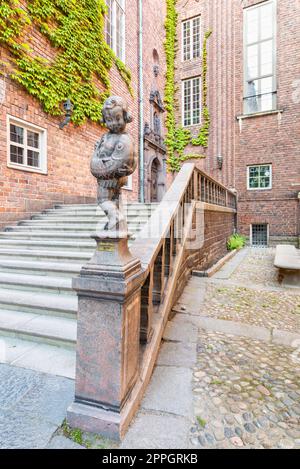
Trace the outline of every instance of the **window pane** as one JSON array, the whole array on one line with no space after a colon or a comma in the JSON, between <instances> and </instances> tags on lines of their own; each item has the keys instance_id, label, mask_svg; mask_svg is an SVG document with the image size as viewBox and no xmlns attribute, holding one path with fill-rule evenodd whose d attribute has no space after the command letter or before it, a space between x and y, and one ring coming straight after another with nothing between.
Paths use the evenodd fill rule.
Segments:
<instances>
[{"instance_id":1,"label":"window pane","mask_svg":"<svg viewBox=\"0 0 300 469\"><path fill-rule=\"evenodd\" d=\"M28 150L27 157L27 164L28 166L37 167L38 169L39 165L39 153L31 150Z\"/></svg>"},{"instance_id":2,"label":"window pane","mask_svg":"<svg viewBox=\"0 0 300 469\"><path fill-rule=\"evenodd\" d=\"M27 134L27 145L34 148L39 148L39 134L35 132L29 131L28 129Z\"/></svg>"},{"instance_id":3,"label":"window pane","mask_svg":"<svg viewBox=\"0 0 300 469\"><path fill-rule=\"evenodd\" d=\"M24 129L21 127L17 126L13 124L10 124L10 139L11 141L16 143L23 144L24 142Z\"/></svg>"},{"instance_id":4,"label":"window pane","mask_svg":"<svg viewBox=\"0 0 300 469\"><path fill-rule=\"evenodd\" d=\"M188 126L191 125L191 80L187 80L185 81L184 82L184 98L183 96L184 102L184 126Z\"/></svg>"},{"instance_id":5,"label":"window pane","mask_svg":"<svg viewBox=\"0 0 300 469\"><path fill-rule=\"evenodd\" d=\"M261 17L260 26L261 30L260 32L261 36L261 40L269 38L273 36L273 4L271 3L272 4L267 4L260 7Z\"/></svg>"},{"instance_id":6,"label":"window pane","mask_svg":"<svg viewBox=\"0 0 300 469\"><path fill-rule=\"evenodd\" d=\"M259 181L258 177L256 178L250 178L249 183L250 188L258 188L259 186Z\"/></svg>"},{"instance_id":7,"label":"window pane","mask_svg":"<svg viewBox=\"0 0 300 469\"><path fill-rule=\"evenodd\" d=\"M259 22L258 9L256 8L257 9L248 10L246 14L247 28L247 43L250 44L258 41Z\"/></svg>"},{"instance_id":8,"label":"window pane","mask_svg":"<svg viewBox=\"0 0 300 469\"><path fill-rule=\"evenodd\" d=\"M106 0L107 9L106 22L106 41L108 45L112 48L112 35L113 37L112 30L112 0Z\"/></svg>"},{"instance_id":9,"label":"window pane","mask_svg":"<svg viewBox=\"0 0 300 469\"><path fill-rule=\"evenodd\" d=\"M273 87L273 79L274 78L270 77L269 78L265 78L260 81L261 83L261 111L265 111L272 110L273 108L273 93L272 95Z\"/></svg>"},{"instance_id":10,"label":"window pane","mask_svg":"<svg viewBox=\"0 0 300 469\"><path fill-rule=\"evenodd\" d=\"M262 42L261 45L261 58L260 56L261 62L261 75L272 75L273 73L273 42L272 40L270 41Z\"/></svg>"},{"instance_id":11,"label":"window pane","mask_svg":"<svg viewBox=\"0 0 300 469\"><path fill-rule=\"evenodd\" d=\"M250 177L257 177L259 174L259 167L250 167L249 169L249 173Z\"/></svg>"},{"instance_id":12,"label":"window pane","mask_svg":"<svg viewBox=\"0 0 300 469\"><path fill-rule=\"evenodd\" d=\"M200 122L200 80L201 79L197 78L193 80L193 124L199 124Z\"/></svg>"},{"instance_id":13,"label":"window pane","mask_svg":"<svg viewBox=\"0 0 300 469\"><path fill-rule=\"evenodd\" d=\"M195 18L193 21L193 58L199 58L200 56L200 18Z\"/></svg>"},{"instance_id":14,"label":"window pane","mask_svg":"<svg viewBox=\"0 0 300 469\"><path fill-rule=\"evenodd\" d=\"M190 21L188 21L183 23L183 59L186 60L190 60L191 56L191 49L190 45L191 39L190 25Z\"/></svg>"},{"instance_id":15,"label":"window pane","mask_svg":"<svg viewBox=\"0 0 300 469\"><path fill-rule=\"evenodd\" d=\"M12 145L10 145L10 161L14 163L23 164L24 164L24 150L23 148Z\"/></svg>"},{"instance_id":16,"label":"window pane","mask_svg":"<svg viewBox=\"0 0 300 469\"><path fill-rule=\"evenodd\" d=\"M259 73L258 72L258 45L252 45L247 48L247 75L248 79L255 78L257 78Z\"/></svg>"},{"instance_id":17,"label":"window pane","mask_svg":"<svg viewBox=\"0 0 300 469\"><path fill-rule=\"evenodd\" d=\"M125 17L124 13L121 7L117 4L116 7L116 53L119 58L123 59L124 53L124 35Z\"/></svg>"}]
</instances>

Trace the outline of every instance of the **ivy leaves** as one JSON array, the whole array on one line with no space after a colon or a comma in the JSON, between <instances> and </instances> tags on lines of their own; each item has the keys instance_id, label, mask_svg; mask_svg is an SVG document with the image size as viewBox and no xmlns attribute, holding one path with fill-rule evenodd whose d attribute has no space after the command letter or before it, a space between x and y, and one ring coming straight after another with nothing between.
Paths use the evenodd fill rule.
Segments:
<instances>
[{"instance_id":1,"label":"ivy leaves","mask_svg":"<svg viewBox=\"0 0 300 469\"><path fill-rule=\"evenodd\" d=\"M40 101L45 111L51 115L57 116L62 113L61 104L69 97L75 106L72 118L73 123L80 125L88 118L98 123L101 118L101 111L104 101L110 93L110 85L109 72L114 63L128 88L132 94L130 72L121 61L106 44L104 33L104 16L107 9L105 0L32 0L27 3L27 10L23 9L21 3L17 0L4 0L0 6L0 42L7 46L13 55L14 71L11 76L16 81L25 87L28 92ZM22 37L27 27L38 27L40 31L48 40L54 50L53 59L45 59L36 55L31 49L30 44L22 43Z\"/></svg>"}]
</instances>

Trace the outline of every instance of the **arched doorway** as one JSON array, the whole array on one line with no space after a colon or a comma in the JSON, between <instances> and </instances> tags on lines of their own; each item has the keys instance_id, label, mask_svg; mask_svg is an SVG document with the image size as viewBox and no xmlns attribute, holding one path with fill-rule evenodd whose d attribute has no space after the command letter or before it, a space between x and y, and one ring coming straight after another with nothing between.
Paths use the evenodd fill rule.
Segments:
<instances>
[{"instance_id":1,"label":"arched doorway","mask_svg":"<svg viewBox=\"0 0 300 469\"><path fill-rule=\"evenodd\" d=\"M157 202L159 201L158 194L158 178L160 166L160 164L157 158L155 158L152 163L151 168L151 202Z\"/></svg>"}]
</instances>

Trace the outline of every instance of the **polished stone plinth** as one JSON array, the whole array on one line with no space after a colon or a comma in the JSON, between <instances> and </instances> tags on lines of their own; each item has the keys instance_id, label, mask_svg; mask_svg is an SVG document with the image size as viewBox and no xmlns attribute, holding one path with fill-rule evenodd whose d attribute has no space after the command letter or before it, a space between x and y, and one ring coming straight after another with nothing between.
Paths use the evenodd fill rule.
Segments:
<instances>
[{"instance_id":1,"label":"polished stone plinth","mask_svg":"<svg viewBox=\"0 0 300 469\"><path fill-rule=\"evenodd\" d=\"M142 271L140 261L134 258L128 249L128 233L113 233L105 231L96 235L97 247L93 257L82 270L79 277L73 280L73 288L77 291L79 299L78 320L75 400L68 410L67 419L69 424L73 427L78 427L86 431L101 433L108 437L119 438L122 425L122 410L138 377L139 367L139 355L141 284Z\"/></svg>"}]
</instances>

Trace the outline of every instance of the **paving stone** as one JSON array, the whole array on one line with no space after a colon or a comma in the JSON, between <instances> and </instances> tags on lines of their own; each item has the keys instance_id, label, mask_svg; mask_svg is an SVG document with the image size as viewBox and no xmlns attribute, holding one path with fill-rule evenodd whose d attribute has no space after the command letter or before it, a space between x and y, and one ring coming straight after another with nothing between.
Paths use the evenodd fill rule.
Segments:
<instances>
[{"instance_id":1,"label":"paving stone","mask_svg":"<svg viewBox=\"0 0 300 469\"><path fill-rule=\"evenodd\" d=\"M234 437L234 432L231 428L227 427L224 428L224 433L225 437L229 439L230 438Z\"/></svg>"},{"instance_id":2,"label":"paving stone","mask_svg":"<svg viewBox=\"0 0 300 469\"><path fill-rule=\"evenodd\" d=\"M191 364L193 364L196 358L196 349L195 344L185 343L174 343L166 342L162 344L161 348L157 362L157 365L166 366L170 366L185 367L190 368Z\"/></svg>"},{"instance_id":3,"label":"paving stone","mask_svg":"<svg viewBox=\"0 0 300 469\"><path fill-rule=\"evenodd\" d=\"M235 446L239 447L243 447L244 445L243 440L242 442L241 438L237 437L234 437L230 439L231 443Z\"/></svg>"},{"instance_id":4,"label":"paving stone","mask_svg":"<svg viewBox=\"0 0 300 469\"><path fill-rule=\"evenodd\" d=\"M132 423L119 449L143 449L147 448L152 449L182 449L187 448L188 442L188 436L190 424L188 420L184 418L165 414L156 414L140 411Z\"/></svg>"},{"instance_id":5,"label":"paving stone","mask_svg":"<svg viewBox=\"0 0 300 469\"><path fill-rule=\"evenodd\" d=\"M46 449L85 449L84 447L67 438L62 435L55 435L51 440L46 447Z\"/></svg>"},{"instance_id":6,"label":"paving stone","mask_svg":"<svg viewBox=\"0 0 300 469\"><path fill-rule=\"evenodd\" d=\"M251 423L249 423L249 422L245 424L244 427L247 432L251 433L255 433L256 431L256 430L255 426Z\"/></svg>"},{"instance_id":7,"label":"paving stone","mask_svg":"<svg viewBox=\"0 0 300 469\"><path fill-rule=\"evenodd\" d=\"M159 366L156 367L142 403L142 408L146 410L155 410L161 412L168 412L177 415L190 417L192 414L192 393L191 389L192 375L192 371L185 368Z\"/></svg>"}]
</instances>

